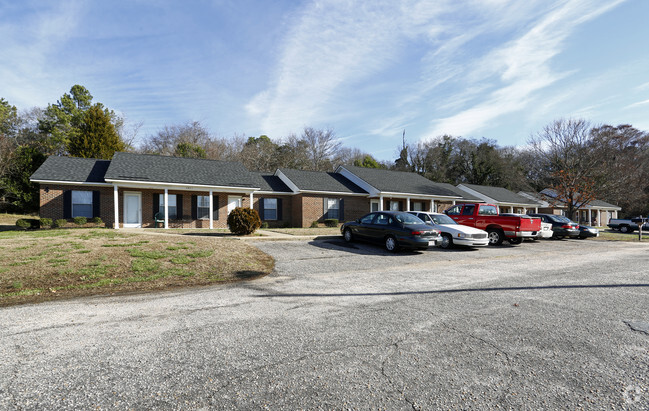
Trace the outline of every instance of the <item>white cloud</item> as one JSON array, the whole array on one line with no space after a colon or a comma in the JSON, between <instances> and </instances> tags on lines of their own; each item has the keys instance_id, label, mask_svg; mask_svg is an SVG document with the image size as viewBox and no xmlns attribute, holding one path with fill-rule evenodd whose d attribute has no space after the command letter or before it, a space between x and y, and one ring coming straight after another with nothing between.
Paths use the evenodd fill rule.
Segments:
<instances>
[{"instance_id":1,"label":"white cloud","mask_svg":"<svg viewBox=\"0 0 649 411\"><path fill-rule=\"evenodd\" d=\"M434 136L444 134L466 135L496 122L500 116L521 110L527 106L536 92L553 84L569 74L556 72L551 68L550 63L554 57L561 53L566 39L579 25L596 17L609 10L621 2L603 2L580 0L575 0L561 5L535 22L531 29L518 38L493 51L475 64L476 68L467 74L471 82L488 82L497 87L484 100L457 114L435 121L428 135Z\"/></svg>"},{"instance_id":2,"label":"white cloud","mask_svg":"<svg viewBox=\"0 0 649 411\"><path fill-rule=\"evenodd\" d=\"M624 108L627 109L628 109L637 107L649 104L649 98L648 100L640 101L629 105Z\"/></svg>"}]
</instances>

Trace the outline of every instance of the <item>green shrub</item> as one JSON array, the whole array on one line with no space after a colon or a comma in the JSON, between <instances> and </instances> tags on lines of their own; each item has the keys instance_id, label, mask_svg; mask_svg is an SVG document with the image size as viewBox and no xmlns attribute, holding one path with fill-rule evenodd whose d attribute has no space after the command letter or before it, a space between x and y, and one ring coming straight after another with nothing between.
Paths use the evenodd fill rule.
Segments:
<instances>
[{"instance_id":1,"label":"green shrub","mask_svg":"<svg viewBox=\"0 0 649 411\"><path fill-rule=\"evenodd\" d=\"M31 226L31 224L25 219L18 219L15 224L16 224L17 227L24 229L30 228Z\"/></svg>"},{"instance_id":2,"label":"green shrub","mask_svg":"<svg viewBox=\"0 0 649 411\"><path fill-rule=\"evenodd\" d=\"M40 227L44 228L48 228L52 226L53 222L54 221L50 218L41 218L40 221Z\"/></svg>"},{"instance_id":3,"label":"green shrub","mask_svg":"<svg viewBox=\"0 0 649 411\"><path fill-rule=\"evenodd\" d=\"M74 217L73 220L76 225L82 226L86 224L87 222L87 218L85 217Z\"/></svg>"},{"instance_id":4,"label":"green shrub","mask_svg":"<svg viewBox=\"0 0 649 411\"><path fill-rule=\"evenodd\" d=\"M54 221L53 228L62 228L66 226L67 224L67 220L65 219L58 219Z\"/></svg>"},{"instance_id":5,"label":"green shrub","mask_svg":"<svg viewBox=\"0 0 649 411\"><path fill-rule=\"evenodd\" d=\"M330 227L337 227L339 222L338 219L325 219L324 222L325 226Z\"/></svg>"},{"instance_id":6,"label":"green shrub","mask_svg":"<svg viewBox=\"0 0 649 411\"><path fill-rule=\"evenodd\" d=\"M318 221L313 221L310 226L310 228L318 228L319 226L319 225Z\"/></svg>"},{"instance_id":7,"label":"green shrub","mask_svg":"<svg viewBox=\"0 0 649 411\"><path fill-rule=\"evenodd\" d=\"M257 211L249 208L237 207L229 213L227 220L228 225L231 232L237 235L246 235L251 234L261 226L261 221Z\"/></svg>"},{"instance_id":8,"label":"green shrub","mask_svg":"<svg viewBox=\"0 0 649 411\"><path fill-rule=\"evenodd\" d=\"M261 224L261 228L264 229L268 229L269 227L269 226L268 222L264 222Z\"/></svg>"},{"instance_id":9,"label":"green shrub","mask_svg":"<svg viewBox=\"0 0 649 411\"><path fill-rule=\"evenodd\" d=\"M96 217L92 218L91 222L98 226L102 224L103 224L103 220L99 217Z\"/></svg>"}]
</instances>

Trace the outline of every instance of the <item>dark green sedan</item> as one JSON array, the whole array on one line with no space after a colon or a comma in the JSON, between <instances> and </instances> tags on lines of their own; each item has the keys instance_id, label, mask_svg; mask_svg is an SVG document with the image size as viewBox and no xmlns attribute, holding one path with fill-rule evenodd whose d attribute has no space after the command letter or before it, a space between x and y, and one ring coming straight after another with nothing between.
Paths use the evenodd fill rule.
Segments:
<instances>
[{"instance_id":1,"label":"dark green sedan","mask_svg":"<svg viewBox=\"0 0 649 411\"><path fill-rule=\"evenodd\" d=\"M400 248L419 249L423 250L436 245L441 239L439 231L431 228L417 217L405 212L389 211L380 211L370 213L354 221L345 223L341 227L341 232L346 242L361 240L383 244L386 250L393 252Z\"/></svg>"}]
</instances>

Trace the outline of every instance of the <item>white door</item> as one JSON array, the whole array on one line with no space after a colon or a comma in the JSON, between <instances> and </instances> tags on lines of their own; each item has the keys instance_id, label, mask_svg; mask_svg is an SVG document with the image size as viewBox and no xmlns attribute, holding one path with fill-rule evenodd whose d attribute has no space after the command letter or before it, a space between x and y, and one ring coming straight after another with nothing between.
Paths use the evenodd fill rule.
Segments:
<instances>
[{"instance_id":1,"label":"white door","mask_svg":"<svg viewBox=\"0 0 649 411\"><path fill-rule=\"evenodd\" d=\"M142 223L141 204L141 193L124 193L124 227L141 227Z\"/></svg>"},{"instance_id":2,"label":"white door","mask_svg":"<svg viewBox=\"0 0 649 411\"><path fill-rule=\"evenodd\" d=\"M242 207L242 198L238 196L228 196L228 204L227 209L228 215L234 208L238 207Z\"/></svg>"}]
</instances>

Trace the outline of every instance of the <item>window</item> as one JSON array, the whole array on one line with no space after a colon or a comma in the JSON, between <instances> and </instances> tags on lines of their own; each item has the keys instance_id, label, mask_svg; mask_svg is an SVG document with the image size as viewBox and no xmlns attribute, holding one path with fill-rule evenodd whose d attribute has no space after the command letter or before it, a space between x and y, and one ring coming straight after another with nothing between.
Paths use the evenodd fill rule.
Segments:
<instances>
[{"instance_id":1,"label":"window","mask_svg":"<svg viewBox=\"0 0 649 411\"><path fill-rule=\"evenodd\" d=\"M389 207L390 211L400 211L399 206L399 201L390 201L389 203Z\"/></svg>"},{"instance_id":2,"label":"window","mask_svg":"<svg viewBox=\"0 0 649 411\"><path fill-rule=\"evenodd\" d=\"M71 195L72 203L72 217L82 217L93 218L93 195L92 191L79 191L73 190Z\"/></svg>"},{"instance_id":3,"label":"window","mask_svg":"<svg viewBox=\"0 0 649 411\"><path fill-rule=\"evenodd\" d=\"M498 211L496 207L495 206L487 205L482 205L479 207L478 214L481 215L497 215Z\"/></svg>"},{"instance_id":4,"label":"window","mask_svg":"<svg viewBox=\"0 0 649 411\"><path fill-rule=\"evenodd\" d=\"M372 213L367 215L360 220L362 224L371 224L372 222L372 221L376 215L377 214Z\"/></svg>"},{"instance_id":5,"label":"window","mask_svg":"<svg viewBox=\"0 0 649 411\"><path fill-rule=\"evenodd\" d=\"M339 219L339 200L337 199L328 198L326 202L327 208L327 210L325 210L326 215L328 219Z\"/></svg>"},{"instance_id":6,"label":"window","mask_svg":"<svg viewBox=\"0 0 649 411\"><path fill-rule=\"evenodd\" d=\"M264 205L263 214L263 220L278 220L278 211L277 213L278 202L276 198L263 198Z\"/></svg>"},{"instance_id":7,"label":"window","mask_svg":"<svg viewBox=\"0 0 649 411\"><path fill-rule=\"evenodd\" d=\"M174 194L169 194L168 197L169 201L168 210L169 216L168 214L169 219L177 219L176 195ZM164 195L160 195L159 198L160 198L159 203L159 212L163 214L164 214Z\"/></svg>"},{"instance_id":8,"label":"window","mask_svg":"<svg viewBox=\"0 0 649 411\"><path fill-rule=\"evenodd\" d=\"M462 210L462 215L473 215L475 207L474 205L465 205L463 211Z\"/></svg>"},{"instance_id":9,"label":"window","mask_svg":"<svg viewBox=\"0 0 649 411\"><path fill-rule=\"evenodd\" d=\"M210 205L209 196L197 196L197 219L206 220L204 219L209 219L209 207ZM170 203L171 205L171 200Z\"/></svg>"},{"instance_id":10,"label":"window","mask_svg":"<svg viewBox=\"0 0 649 411\"><path fill-rule=\"evenodd\" d=\"M375 224L382 225L388 225L390 222L391 218L388 216L384 214L379 214L376 219L375 222Z\"/></svg>"},{"instance_id":11,"label":"window","mask_svg":"<svg viewBox=\"0 0 649 411\"><path fill-rule=\"evenodd\" d=\"M413 202L412 205L412 211L423 211L423 203L421 202Z\"/></svg>"},{"instance_id":12,"label":"window","mask_svg":"<svg viewBox=\"0 0 649 411\"><path fill-rule=\"evenodd\" d=\"M379 211L379 203L376 201L371 201L371 210L369 211L374 212Z\"/></svg>"},{"instance_id":13,"label":"window","mask_svg":"<svg viewBox=\"0 0 649 411\"><path fill-rule=\"evenodd\" d=\"M449 215L459 215L462 206L454 206L448 210L447 213Z\"/></svg>"}]
</instances>

